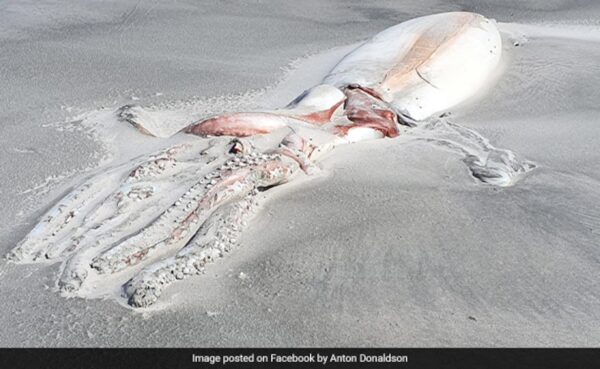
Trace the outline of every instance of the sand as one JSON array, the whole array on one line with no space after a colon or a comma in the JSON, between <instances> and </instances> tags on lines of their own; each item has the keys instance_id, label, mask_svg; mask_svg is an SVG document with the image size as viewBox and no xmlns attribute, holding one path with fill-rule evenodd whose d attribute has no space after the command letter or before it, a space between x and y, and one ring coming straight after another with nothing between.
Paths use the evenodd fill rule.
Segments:
<instances>
[{"instance_id":1,"label":"sand","mask_svg":"<svg viewBox=\"0 0 600 369\"><path fill-rule=\"evenodd\" d=\"M189 107L194 112L260 105L280 106L294 97L302 86L316 83L326 64L352 44L403 20L437 11L470 10L501 21L507 66L495 85L478 98L452 110L451 121L478 131L497 147L508 148L539 166L515 186L501 189L475 183L459 156L425 143L399 144L392 140L358 143L338 148L322 162L327 175L270 190L262 210L244 234L239 249L210 267L204 276L187 279L167 290L156 308L142 312L127 309L112 299L64 299L54 291L59 265L17 265L0 261L1 346L558 346L597 346L600 340L597 282L600 238L600 176L598 110L600 7L592 1L511 1L499 6L490 1L372 3L245 4L234 2L213 4L120 2L111 5L74 1L41 3L6 2L0 5L0 85L9 87L0 90L0 253L5 254L35 225L38 216L87 173L109 160L125 160L136 152L123 143L140 136L110 137L110 126L95 130L74 118L105 106L107 112L127 103ZM164 144L140 137L145 150ZM313 70L309 78L302 68Z\"/></svg>"}]
</instances>

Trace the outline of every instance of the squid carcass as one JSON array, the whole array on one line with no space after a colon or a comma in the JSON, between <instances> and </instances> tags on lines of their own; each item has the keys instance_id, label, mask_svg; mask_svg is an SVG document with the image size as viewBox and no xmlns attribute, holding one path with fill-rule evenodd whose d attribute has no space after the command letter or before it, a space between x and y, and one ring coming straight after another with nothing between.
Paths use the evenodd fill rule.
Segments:
<instances>
[{"instance_id":1,"label":"squid carcass","mask_svg":"<svg viewBox=\"0 0 600 369\"><path fill-rule=\"evenodd\" d=\"M471 98L497 72L501 54L501 38L494 22L478 14L459 12L435 15L414 19L385 30L356 48L342 59L324 79L323 83L303 93L283 109L267 112L248 112L219 115L190 125L183 129L185 133L211 138L194 143L186 142L128 164L106 169L88 179L41 218L38 224L7 256L14 261L64 260L57 286L67 296L94 296L95 288L115 280L130 305L143 308L156 302L162 291L172 282L203 271L206 264L222 256L231 250L252 213L258 193L288 181L297 174L317 170L315 160L323 153L340 144L369 139L397 136L409 127L432 127L431 117ZM515 173L525 170L513 160L512 153L494 148L484 139L465 128L443 125L444 138L437 141L447 146L458 145L474 175L485 182L501 185L509 183ZM134 125L147 134L142 120ZM427 139L425 129L420 135Z\"/></svg>"}]
</instances>

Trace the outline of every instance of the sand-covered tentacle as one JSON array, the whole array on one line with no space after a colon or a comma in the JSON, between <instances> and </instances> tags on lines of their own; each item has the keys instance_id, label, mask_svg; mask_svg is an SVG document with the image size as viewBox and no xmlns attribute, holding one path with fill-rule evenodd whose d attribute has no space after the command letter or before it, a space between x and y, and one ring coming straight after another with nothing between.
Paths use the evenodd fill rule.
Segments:
<instances>
[{"instance_id":1,"label":"sand-covered tentacle","mask_svg":"<svg viewBox=\"0 0 600 369\"><path fill-rule=\"evenodd\" d=\"M64 254L70 255L63 265L62 271L58 281L58 286L61 292L68 293L77 292L92 270L90 265L93 258L116 244L120 241L146 226L150 220L155 217L156 208L151 206L143 207L137 212L126 212L117 213L114 217L97 229L92 229L85 233L79 243L77 249Z\"/></svg>"},{"instance_id":2,"label":"sand-covered tentacle","mask_svg":"<svg viewBox=\"0 0 600 369\"><path fill-rule=\"evenodd\" d=\"M110 273L119 271L131 265L136 264L145 259L151 254L160 251L164 252L183 247L196 232L204 220L217 207L227 202L241 198L256 188L270 186L280 183L286 180L295 168L296 164L282 159L279 155L268 155L254 153L241 158L237 157L231 159L218 169L208 174L191 188L152 223L137 234L129 238L95 258L91 265L101 273Z\"/></svg>"},{"instance_id":3,"label":"sand-covered tentacle","mask_svg":"<svg viewBox=\"0 0 600 369\"><path fill-rule=\"evenodd\" d=\"M453 151L463 156L463 161L467 166L474 178L484 183L504 187L513 185L529 171L535 168L535 164L529 161L520 159L512 151L494 147L489 141L474 130L449 122L443 119L437 119L412 130L409 139L420 139L440 145Z\"/></svg>"},{"instance_id":4,"label":"sand-covered tentacle","mask_svg":"<svg viewBox=\"0 0 600 369\"><path fill-rule=\"evenodd\" d=\"M51 245L70 235L77 227L81 226L84 216L99 203L112 194L118 187L118 179L121 175L117 170L100 175L94 176L71 192L50 209L22 241L7 255L8 259L15 261L28 262L45 259L46 249Z\"/></svg>"},{"instance_id":5,"label":"sand-covered tentacle","mask_svg":"<svg viewBox=\"0 0 600 369\"><path fill-rule=\"evenodd\" d=\"M152 198L139 200L135 196L133 201L122 193L116 194L112 200L113 211L112 216L101 223L98 228L94 227L84 232L78 250L65 263L58 284L59 290L68 295L78 292L89 275L97 275L98 271L92 268L92 261L99 255L151 225L157 214L163 213L177 203L181 204L183 193L179 189L193 190L193 186L198 180L190 181L193 177L202 176L202 172L196 171L181 173L170 181L140 182L147 185L152 185L156 192ZM253 154L246 156L234 157L230 162L226 162L221 168L234 168L236 162L238 166L251 165L259 155ZM233 140L225 147L241 154L250 149L248 143ZM215 177L210 171L204 182L207 188ZM210 150L204 150L201 155L202 159ZM220 160L214 160L211 164L223 162ZM218 154L218 152L212 152L209 156ZM179 193L175 198L171 195ZM270 158L265 155L260 158ZM217 170L213 164L213 171ZM184 178L180 177L185 174ZM107 202L107 206L111 204Z\"/></svg>"},{"instance_id":6,"label":"sand-covered tentacle","mask_svg":"<svg viewBox=\"0 0 600 369\"><path fill-rule=\"evenodd\" d=\"M110 212L111 216L97 223L91 222L89 228L82 230L79 237L73 239L69 247L63 250L61 256L70 256L64 266L59 282L59 288L65 292L73 292L78 290L91 268L90 264L93 258L127 238L139 232L153 222L157 214L163 213L192 185L189 179L184 180L176 177L171 182L161 181L147 183L155 192L149 198L143 198L133 195L131 191L119 192L109 201L104 204L106 212Z\"/></svg>"},{"instance_id":7,"label":"sand-covered tentacle","mask_svg":"<svg viewBox=\"0 0 600 369\"><path fill-rule=\"evenodd\" d=\"M160 296L163 290L175 281L183 279L188 276L202 273L206 265L227 253L236 245L242 230L252 212L254 202L255 192L251 192L243 199L221 206L210 215L187 245L174 256L148 266L124 285L124 290L129 304L135 307L146 307L154 303Z\"/></svg>"},{"instance_id":8,"label":"sand-covered tentacle","mask_svg":"<svg viewBox=\"0 0 600 369\"><path fill-rule=\"evenodd\" d=\"M92 222L67 244L65 248L61 250L61 257L69 256L64 266L58 284L62 292L75 292L79 288L89 273L91 260L102 252L143 229L156 218L156 213L165 211L175 199L172 194L179 194L181 184L156 182L151 185L155 192L151 197L145 198L137 197L130 192L120 192L104 204L104 211L110 212L111 216L97 223Z\"/></svg>"},{"instance_id":9,"label":"sand-covered tentacle","mask_svg":"<svg viewBox=\"0 0 600 369\"><path fill-rule=\"evenodd\" d=\"M65 256L75 251L81 246L85 247L87 236L94 230L100 229L107 233L108 225L112 224L124 214L138 212L144 206L154 206L171 192L177 192L177 187L186 186L188 174L203 168L206 164L196 146L189 144L180 144L161 151L140 162L135 163L133 168L122 165L106 173L96 175L72 194L62 199L57 208L63 212L68 211L66 221L47 227L49 233L38 242L37 255L46 259L52 259Z\"/></svg>"},{"instance_id":10,"label":"sand-covered tentacle","mask_svg":"<svg viewBox=\"0 0 600 369\"><path fill-rule=\"evenodd\" d=\"M91 177L64 197L45 214L34 228L7 256L10 260L19 261L32 261L54 257L56 253L55 251L47 252L70 240L76 231L86 227L88 223L86 217L103 203L118 189L123 178L129 170L126 163L113 168ZM145 167L147 175L159 173L167 168L166 162L181 154L181 153L191 145L178 145L150 157L146 162L142 162L130 173L130 177L134 177L137 169Z\"/></svg>"},{"instance_id":11,"label":"sand-covered tentacle","mask_svg":"<svg viewBox=\"0 0 600 369\"><path fill-rule=\"evenodd\" d=\"M45 258L52 259L67 256L83 247L87 247L94 239L92 235L99 237L103 237L111 233L115 227L127 223L125 220L133 216L135 217L135 222L128 222L130 228L130 233L136 231L135 226L139 224L138 230L151 221L155 216L140 217L135 215L149 209L154 212L167 209L165 203L171 200L188 182L181 176L174 174L172 180L156 179L152 181L137 182L133 183L126 179L121 187L113 194L98 204L85 215L80 225L68 236L58 242L49 244L45 252Z\"/></svg>"},{"instance_id":12,"label":"sand-covered tentacle","mask_svg":"<svg viewBox=\"0 0 600 369\"><path fill-rule=\"evenodd\" d=\"M121 185L114 193L88 212L79 226L67 237L63 238L60 242L48 244L45 253L47 258L68 258L63 265L58 285L62 293L70 294L78 291L89 274L93 272L90 266L92 259L116 244L139 232L153 222L157 214L161 214L197 182L197 178L215 169L227 159L226 153L235 147L236 151L243 152L249 149L247 143L233 142L226 139L217 139L207 142L178 144L148 157L123 172L120 178Z\"/></svg>"}]
</instances>

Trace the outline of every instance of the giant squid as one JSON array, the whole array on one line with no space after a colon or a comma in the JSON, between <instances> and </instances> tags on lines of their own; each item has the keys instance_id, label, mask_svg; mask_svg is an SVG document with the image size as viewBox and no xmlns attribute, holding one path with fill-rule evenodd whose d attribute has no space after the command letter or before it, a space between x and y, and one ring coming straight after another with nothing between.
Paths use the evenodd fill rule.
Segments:
<instances>
[{"instance_id":1,"label":"giant squid","mask_svg":"<svg viewBox=\"0 0 600 369\"><path fill-rule=\"evenodd\" d=\"M449 123L441 123L437 117L453 107L471 99L498 74L502 51L502 39L494 21L470 12L453 12L412 19L385 30L359 45L337 63L320 84L304 92L285 107L277 110L226 113L191 123L177 134L191 134L212 140L209 146L185 142L129 164L109 168L83 182L45 214L31 232L7 256L15 262L63 261L57 288L66 296L87 296L100 281L113 278L132 307L146 307L156 302L164 289L173 282L203 272L207 264L225 255L238 241L240 234L253 211L257 194L292 180L298 175L310 175L318 170L318 159L339 145L366 140L394 138L416 128L441 124L445 133L437 142L457 150L475 178L486 185L509 186L533 166L517 160L512 152L495 148L474 131ZM153 134L142 120L128 119L144 134ZM231 138L225 141L213 139L222 136Z\"/></svg>"}]
</instances>

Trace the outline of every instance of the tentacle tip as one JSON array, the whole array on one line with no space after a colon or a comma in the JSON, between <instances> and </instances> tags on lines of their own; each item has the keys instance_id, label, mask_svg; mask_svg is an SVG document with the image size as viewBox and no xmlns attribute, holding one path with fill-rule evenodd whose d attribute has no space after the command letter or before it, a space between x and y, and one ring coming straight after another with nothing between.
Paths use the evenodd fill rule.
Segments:
<instances>
[{"instance_id":1,"label":"tentacle tip","mask_svg":"<svg viewBox=\"0 0 600 369\"><path fill-rule=\"evenodd\" d=\"M140 291L140 289L136 289L128 298L127 301L128 305L134 308L145 308L150 306L154 304L158 299L158 295L161 295L155 290L146 290Z\"/></svg>"}]
</instances>

